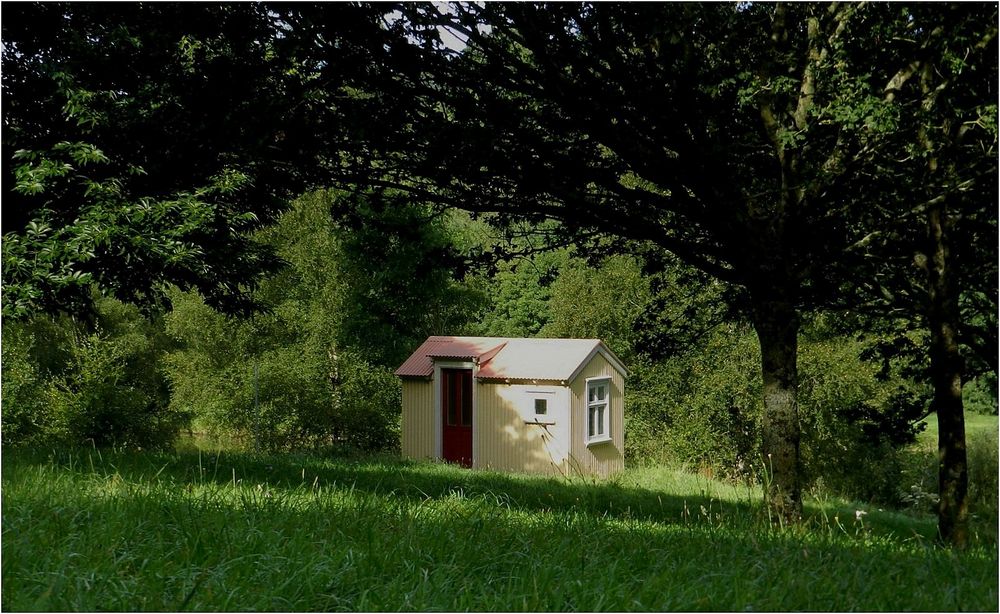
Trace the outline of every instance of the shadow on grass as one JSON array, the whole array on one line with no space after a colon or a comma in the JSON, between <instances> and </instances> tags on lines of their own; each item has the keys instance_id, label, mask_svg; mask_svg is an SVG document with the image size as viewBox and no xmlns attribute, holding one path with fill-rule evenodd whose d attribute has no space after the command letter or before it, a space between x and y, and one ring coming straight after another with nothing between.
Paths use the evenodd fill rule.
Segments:
<instances>
[{"instance_id":1,"label":"shadow on grass","mask_svg":"<svg viewBox=\"0 0 1000 614\"><path fill-rule=\"evenodd\" d=\"M388 456L336 457L299 454L267 455L239 452L186 450L174 453L91 450L70 451L19 451L13 455L28 464L51 463L78 471L120 475L125 481L171 481L182 486L207 483L257 485L289 490L317 486L339 488L415 502L453 497L486 499L500 506L522 511L583 514L594 518L649 521L663 524L713 526L759 531L772 528L761 500L750 490L731 489L733 497L715 497L708 481L697 493L683 494L624 485L620 481L585 478L564 479L464 469L440 463L410 461ZM798 531L835 532L847 537L884 536L931 545L937 530L932 518L872 511L859 517L855 508L820 502L806 505L806 520ZM8 468L7 454L4 463L5 474Z\"/></svg>"},{"instance_id":2,"label":"shadow on grass","mask_svg":"<svg viewBox=\"0 0 1000 614\"><path fill-rule=\"evenodd\" d=\"M990 608L996 605L995 556L968 560L943 551L899 549L888 544L799 539L796 533L764 530L754 503L691 498L610 483L569 482L386 459L320 459L316 457L131 453L84 450L76 453L4 453L4 610L173 610L185 605L194 610L562 610L566 611L639 610L953 610ZM368 496L342 498L332 505L293 507L280 493L267 500L257 494L261 485L291 494L313 484ZM108 497L52 479L45 493L45 475L25 470L41 466L80 481L107 476L120 494ZM233 497L187 495L187 486L231 484L234 473L239 493ZM647 519L664 526L606 522L602 519ZM156 489L119 489L119 478L127 484L153 483ZM440 502L423 512L420 501ZM943 581L939 591L920 590Z\"/></svg>"}]
</instances>

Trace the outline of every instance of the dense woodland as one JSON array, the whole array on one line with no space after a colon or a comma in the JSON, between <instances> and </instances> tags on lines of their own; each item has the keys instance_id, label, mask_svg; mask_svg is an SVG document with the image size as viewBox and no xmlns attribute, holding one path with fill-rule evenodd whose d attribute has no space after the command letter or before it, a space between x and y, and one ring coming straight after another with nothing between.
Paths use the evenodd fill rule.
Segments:
<instances>
[{"instance_id":1,"label":"dense woodland","mask_svg":"<svg viewBox=\"0 0 1000 614\"><path fill-rule=\"evenodd\" d=\"M891 506L937 507L942 537L962 546L970 496L963 415L997 413L997 10L995 5L473 4L442 9L420 4L186 5L25 4L5 6L3 25L3 446L169 447L186 432L208 433L253 450L396 450L399 444L400 387L392 372L428 334L602 338L626 363L626 463L679 466L724 479L767 484L766 498L779 517L796 519L803 493L830 493ZM941 458L938 476L910 462L906 451L925 419L938 421Z\"/></svg>"}]
</instances>

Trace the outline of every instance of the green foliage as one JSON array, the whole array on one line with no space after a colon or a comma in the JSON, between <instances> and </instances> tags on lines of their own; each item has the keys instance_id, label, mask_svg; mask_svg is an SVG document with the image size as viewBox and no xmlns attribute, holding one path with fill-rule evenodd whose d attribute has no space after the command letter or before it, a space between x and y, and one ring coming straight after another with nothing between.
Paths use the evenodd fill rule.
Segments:
<instances>
[{"instance_id":1,"label":"green foliage","mask_svg":"<svg viewBox=\"0 0 1000 614\"><path fill-rule=\"evenodd\" d=\"M153 447L169 445L190 416L184 412L173 411L168 405L169 392L159 362L170 346L160 323L148 321L137 310L110 299L96 301L97 320L89 327L65 317L38 316L25 322L5 324L3 346L3 443L24 445L81 444Z\"/></svg>"},{"instance_id":2,"label":"green foliage","mask_svg":"<svg viewBox=\"0 0 1000 614\"><path fill-rule=\"evenodd\" d=\"M642 362L632 365L633 374L626 386L626 456L630 462L664 462L709 470L721 476L742 477L759 470L760 375L759 370L759 353L754 336L746 327L729 325L705 336L702 345L694 347L684 354L660 363Z\"/></svg>"},{"instance_id":3,"label":"green foliage","mask_svg":"<svg viewBox=\"0 0 1000 614\"><path fill-rule=\"evenodd\" d=\"M550 300L554 293L553 280L563 272L569 257L564 251L546 252L501 263L496 271L486 282L489 304L479 323L480 333L487 336L522 337L549 336L543 331L552 319L552 304Z\"/></svg>"},{"instance_id":4,"label":"green foliage","mask_svg":"<svg viewBox=\"0 0 1000 614\"><path fill-rule=\"evenodd\" d=\"M533 312L547 314L541 336L601 338L628 363L631 374L626 387L626 454L631 464L666 463L729 478L760 478L764 465L760 454L761 424L759 347L753 329L737 320L721 305L740 298L726 295L732 289L702 277L674 261L653 263L659 271L645 276L636 256L611 256L592 264L565 254L558 259L525 259L514 272L501 267L494 280L490 317L503 313L516 335L527 333L512 322L519 306L526 305L525 292L513 292L511 288L533 289L538 300ZM901 448L914 440L915 424L926 412L927 390L907 381L906 360L877 361L865 350L883 338L873 335L850 336L858 322L819 313L808 320L800 342L800 422L802 426L803 483L818 491L889 504L901 504ZM553 278L547 289L538 283L544 278Z\"/></svg>"},{"instance_id":5,"label":"green foliage","mask_svg":"<svg viewBox=\"0 0 1000 614\"><path fill-rule=\"evenodd\" d=\"M337 350L335 337L325 339L295 330L302 320L260 317L248 322L228 321L193 294L177 296L174 311L168 318L168 330L184 342L184 347L166 357L173 392L170 403L180 411L190 411L196 416L195 427L207 429L211 434L241 437L245 445L256 445L272 450L344 444L363 449L391 448L398 445L399 382L387 368L370 365L358 355ZM284 316L294 318L299 314L284 312Z\"/></svg>"},{"instance_id":6,"label":"green foliage","mask_svg":"<svg viewBox=\"0 0 1000 614\"><path fill-rule=\"evenodd\" d=\"M2 409L2 442L4 446L21 443L32 445L43 442L54 429L51 423L53 418L50 406L50 399L55 393L52 383L40 373L37 364L29 358L28 351L34 344L34 336L25 333L20 339L15 340L8 323L4 330L2 348L2 387L3 401L0 405Z\"/></svg>"},{"instance_id":7,"label":"green foliage","mask_svg":"<svg viewBox=\"0 0 1000 614\"><path fill-rule=\"evenodd\" d=\"M745 325L726 324L705 335L702 344L672 358L658 363L646 360L631 363L632 375L626 389L626 454L630 462L679 464L723 477L761 479L765 462L760 455L761 417L759 351L753 331ZM800 381L799 414L802 432L803 485L849 498L876 501L888 505L901 503L903 466L899 450L914 439L915 423L926 410L926 391L907 383L894 373L888 378L878 378L878 366L858 358L865 344L840 336L811 338L806 334L800 343Z\"/></svg>"},{"instance_id":8,"label":"green foliage","mask_svg":"<svg viewBox=\"0 0 1000 614\"><path fill-rule=\"evenodd\" d=\"M69 372L55 383L56 390L51 399L51 410L55 417L53 434L60 442L73 443L91 440L98 446L118 445L133 446L169 445L184 421L185 415L167 411L164 395L150 399L150 393L154 383L132 371L132 366L141 362L144 348L134 345L135 338L121 337L111 339L98 333L81 338L72 348Z\"/></svg>"},{"instance_id":9,"label":"green foliage","mask_svg":"<svg viewBox=\"0 0 1000 614\"><path fill-rule=\"evenodd\" d=\"M998 415L997 375L991 372L987 372L968 382L963 384L963 402L966 412L984 415Z\"/></svg>"},{"instance_id":10,"label":"green foliage","mask_svg":"<svg viewBox=\"0 0 1000 614\"><path fill-rule=\"evenodd\" d=\"M197 414L197 426L273 450L341 444L366 450L398 448L399 437L400 383L391 373L428 334L451 334L477 304L479 294L454 282L446 265L452 256L442 222L427 219L419 208L386 210L372 194L368 213L348 227L335 224L330 212L348 195L316 191L301 197L275 226L258 235L288 263L280 273L267 279L255 296L271 309L250 319L226 319L193 293L175 293L173 310L167 318L169 332L184 344L166 359L173 388L172 407Z\"/></svg>"},{"instance_id":11,"label":"green foliage","mask_svg":"<svg viewBox=\"0 0 1000 614\"><path fill-rule=\"evenodd\" d=\"M4 101L3 164L5 213L3 232L3 314L20 318L40 311L85 313L91 306L91 286L96 284L103 294L148 307L162 301L167 283L198 290L212 306L228 312L247 313L257 307L250 297L260 278L277 266L272 252L249 240L249 233L272 221L317 174L316 156L336 156L318 136L333 139L353 123L322 120L333 109L323 95L317 96L312 52L288 35L299 9L249 3L238 5L134 5L115 7L66 3L24 3L5 12L3 24ZM322 9L329 17L320 39L339 48L344 56L323 61L322 87L336 89L357 74L366 74L366 62L348 54L344 38L358 36L374 25L380 10L346 6Z\"/></svg>"},{"instance_id":12,"label":"green foliage","mask_svg":"<svg viewBox=\"0 0 1000 614\"><path fill-rule=\"evenodd\" d=\"M759 353L752 331L734 314L755 298L755 317L783 304L790 323L803 308L834 299L856 304L856 290L907 314L906 328L921 323L922 283L913 284L912 252L925 249L924 204L947 197L960 341L974 352L976 380L966 392L970 408L996 413L996 243L996 123L993 6L935 10L877 5L710 5L472 5L443 13L425 5L407 6L387 25L370 5L335 7L140 5L111 10L99 6L28 4L4 13L4 179L10 187L3 243L3 314L20 318L42 311L86 313L94 289L147 307L160 301L166 281L178 284L169 332L184 345L167 362L174 387L169 409L157 363L164 344L149 331L102 327L87 332L63 320L34 321L4 341L4 441L162 442L192 413L205 425L275 449L338 442L365 449L395 447L399 385L389 373L426 335L456 333L600 337L631 364L628 453L632 459L668 460L734 477L757 472L761 421ZM859 360L858 324L802 338L799 397L805 482L864 499L892 501L898 485L898 452L926 395L886 359L880 371ZM443 210L467 206L507 231L525 219L558 243L573 238L595 267L560 250L505 263L495 275L462 277L476 222ZM399 189L307 195L271 229L287 198L319 178L356 186L361 177ZM874 340L900 357L925 339L907 332ZM441 27L469 32L466 52L444 51ZM653 265L668 251L704 272ZM236 313L269 308L250 320L227 320L208 306ZM629 253L601 260L598 248ZM710 274L748 291L707 280ZM607 236L629 239L611 249ZM276 274L277 255L290 265Z\"/></svg>"},{"instance_id":13,"label":"green foliage","mask_svg":"<svg viewBox=\"0 0 1000 614\"><path fill-rule=\"evenodd\" d=\"M991 520L997 518L998 493L997 478L1000 473L998 462L998 421L996 415L967 414L965 422L969 481L969 508L971 517ZM907 446L902 457L903 471L899 484L902 492L901 500L908 508L922 512L935 512L939 501L938 492L939 466L938 454L939 436L937 418L932 414L921 423L926 429L918 435L917 443ZM997 527L994 523L991 530L996 534Z\"/></svg>"},{"instance_id":14,"label":"green foliage","mask_svg":"<svg viewBox=\"0 0 1000 614\"><path fill-rule=\"evenodd\" d=\"M969 500L971 508L979 517L994 519L998 517L998 503L1000 503L1000 489L998 489L998 476L1000 476L1000 443L995 421L990 427L978 429L968 429L967 436L969 484Z\"/></svg>"},{"instance_id":15,"label":"green foliage","mask_svg":"<svg viewBox=\"0 0 1000 614\"><path fill-rule=\"evenodd\" d=\"M848 498L891 504L899 504L901 472L899 453L901 447L914 441L915 424L926 412L928 391L906 383L896 375L880 381L877 365L860 360L863 342L840 338L804 340L800 354L800 397L803 438L803 461L805 481Z\"/></svg>"},{"instance_id":16,"label":"green foliage","mask_svg":"<svg viewBox=\"0 0 1000 614\"><path fill-rule=\"evenodd\" d=\"M179 294L173 298L174 309L167 319L167 331L181 342L183 346L165 358L172 387L171 405L179 411L190 412L196 416L195 426L213 433L241 435L245 442L273 449L328 440L335 420L331 395L328 357L292 338L274 339L283 333L294 335L280 315L259 317L248 321L228 321L193 294Z\"/></svg>"},{"instance_id":17,"label":"green foliage","mask_svg":"<svg viewBox=\"0 0 1000 614\"><path fill-rule=\"evenodd\" d=\"M797 516L799 473L795 339L802 312L836 303L854 310L862 303L903 314L910 328L950 329L996 372L996 185L996 5L968 4L945 9L873 4L596 4L470 3L445 12L422 4L405 5L390 32L398 42L383 59L394 77L379 83L382 116L391 129L367 131L360 144L366 155L348 159L352 181L399 185L443 206L496 214L499 226L558 219L578 243L595 244L598 236L619 238L630 249L653 246L745 292L720 294L753 321L763 348L765 376L788 394L765 396L773 502ZM947 237L948 264L931 264L928 236ZM858 399L849 410L874 426L881 411ZM441 32L462 32L463 50L442 43ZM952 373L934 379L940 388L951 382ZM540 313L527 300L519 310ZM949 312L946 322L935 323L936 314ZM972 326L976 311L986 326ZM931 219L942 232L927 230Z\"/></svg>"},{"instance_id":18,"label":"green foliage","mask_svg":"<svg viewBox=\"0 0 1000 614\"><path fill-rule=\"evenodd\" d=\"M643 276L638 260L631 256L619 255L606 258L595 267L585 266L585 262L577 258L568 261L552 284L549 305L551 319L541 331L542 336L555 337L600 338L623 360L630 360L639 345L639 331L635 323L651 299L650 281Z\"/></svg>"},{"instance_id":19,"label":"green foliage","mask_svg":"<svg viewBox=\"0 0 1000 614\"><path fill-rule=\"evenodd\" d=\"M391 192L370 192L362 195L330 194L328 205L341 212L349 205L348 219L342 219L333 230L340 254L333 254L341 286L339 339L365 356L371 363L396 369L427 336L435 334L460 334L475 313L482 308L483 298L476 288L457 282L454 277L464 264L464 258L456 250L448 220L438 218L428 207L413 203L403 195Z\"/></svg>"},{"instance_id":20,"label":"green foliage","mask_svg":"<svg viewBox=\"0 0 1000 614\"><path fill-rule=\"evenodd\" d=\"M400 382L390 369L371 365L362 355L354 353L343 356L341 373L344 383L337 389L341 420L339 427L353 447L366 451L385 450L397 451L400 438L400 420L399 409L402 403Z\"/></svg>"}]
</instances>

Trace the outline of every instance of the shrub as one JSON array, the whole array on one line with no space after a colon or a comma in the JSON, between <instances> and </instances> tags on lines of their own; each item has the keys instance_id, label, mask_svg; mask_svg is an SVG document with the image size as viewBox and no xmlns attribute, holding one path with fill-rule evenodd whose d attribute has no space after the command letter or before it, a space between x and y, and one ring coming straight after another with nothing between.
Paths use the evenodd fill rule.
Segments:
<instances>
[{"instance_id":1,"label":"shrub","mask_svg":"<svg viewBox=\"0 0 1000 614\"><path fill-rule=\"evenodd\" d=\"M966 412L985 415L998 415L997 374L987 372L964 384L963 389L963 402Z\"/></svg>"},{"instance_id":2,"label":"shrub","mask_svg":"<svg viewBox=\"0 0 1000 614\"><path fill-rule=\"evenodd\" d=\"M968 457L969 487L969 498L973 511L984 518L996 518L998 513L998 473L1000 473L1000 462L998 462L998 451L1000 444L997 431L984 429L968 433L967 449Z\"/></svg>"},{"instance_id":3,"label":"shrub","mask_svg":"<svg viewBox=\"0 0 1000 614\"><path fill-rule=\"evenodd\" d=\"M170 411L163 395L158 393L158 375L151 378L143 377L139 365L145 348L136 345L133 337L111 337L93 334L79 340L73 347L71 365L67 373L54 381L55 391L52 395L52 410L55 416L56 433L69 442L93 442L96 446L119 445L134 447L162 447L170 444L187 418L183 413Z\"/></svg>"},{"instance_id":4,"label":"shrub","mask_svg":"<svg viewBox=\"0 0 1000 614\"><path fill-rule=\"evenodd\" d=\"M339 433L342 440L353 447L366 451L383 450L398 451L400 444L401 383L390 369L372 365L355 355L348 355L343 362L344 366L341 370L342 380L336 391L340 406L335 425L335 432Z\"/></svg>"},{"instance_id":5,"label":"shrub","mask_svg":"<svg viewBox=\"0 0 1000 614\"><path fill-rule=\"evenodd\" d=\"M897 504L903 465L898 452L902 446L914 441L915 423L926 408L923 396L900 380L880 381L877 366L859 359L862 343L843 337L804 341L800 346L800 413L802 425L802 455L805 484L818 484L839 495L855 499L876 501L886 504Z\"/></svg>"},{"instance_id":6,"label":"shrub","mask_svg":"<svg viewBox=\"0 0 1000 614\"><path fill-rule=\"evenodd\" d=\"M738 477L747 475L759 451L760 379L755 340L737 325L726 327L707 337L703 346L661 363L636 361L626 388L627 399L626 454L630 461L668 462L708 470L721 476Z\"/></svg>"},{"instance_id":7,"label":"shrub","mask_svg":"<svg viewBox=\"0 0 1000 614\"><path fill-rule=\"evenodd\" d=\"M627 386L626 453L630 462L670 462L731 479L758 477L762 466L760 452L762 410L758 346L754 332L748 326L728 324L705 336L700 346L660 363L635 360ZM859 360L861 343L841 336L824 339L804 339L800 344L799 371L800 375L799 402L803 487L828 490L844 496L887 503L898 502L902 466L900 447L913 439L913 422L925 408L919 389L908 388L896 377L885 383L876 378L876 367Z\"/></svg>"},{"instance_id":8,"label":"shrub","mask_svg":"<svg viewBox=\"0 0 1000 614\"><path fill-rule=\"evenodd\" d=\"M50 382L40 374L37 364L29 358L29 350L34 341L33 335L25 335L23 339L16 339L10 332L10 324L5 328L2 349L2 415L0 421L2 425L2 444L7 445L22 443L31 444L43 440L52 430L49 424L53 415L49 410L51 395L53 391Z\"/></svg>"},{"instance_id":9,"label":"shrub","mask_svg":"<svg viewBox=\"0 0 1000 614\"><path fill-rule=\"evenodd\" d=\"M288 302L273 313L249 321L229 320L211 310L196 294L178 294L174 300L174 311L168 318L168 328L185 346L171 353L165 363L173 388L171 403L175 410L197 412L196 425L215 436L234 437L246 444L271 450L324 447L332 444L347 445L366 450L398 448L399 435L400 386L390 369L369 364L356 352L339 348L335 339L302 325L307 314L296 312Z\"/></svg>"},{"instance_id":10,"label":"shrub","mask_svg":"<svg viewBox=\"0 0 1000 614\"><path fill-rule=\"evenodd\" d=\"M160 370L159 360L168 347L160 325L143 317L137 310L110 299L96 301L96 317L87 333L83 325L68 318L38 317L28 322L10 323L5 327L3 349L3 440L5 444L40 444L45 443L111 445L142 447L162 447L171 443L189 416L169 408L167 384Z\"/></svg>"},{"instance_id":11,"label":"shrub","mask_svg":"<svg viewBox=\"0 0 1000 614\"><path fill-rule=\"evenodd\" d=\"M168 357L167 368L173 387L172 405L181 410L196 412L198 426L271 449L325 446L334 443L365 449L393 449L399 446L400 385L389 369L401 363L426 335L450 332L474 312L480 295L454 282L449 267L455 257L444 228L418 208L388 207L383 195L370 195L358 218L340 227L330 215L347 196L317 191L299 198L275 225L259 233L256 239L272 245L289 266L263 281L255 296L270 309L249 319L227 319L209 309L198 294L175 292L172 297L174 309L167 317L168 329L183 345Z\"/></svg>"}]
</instances>

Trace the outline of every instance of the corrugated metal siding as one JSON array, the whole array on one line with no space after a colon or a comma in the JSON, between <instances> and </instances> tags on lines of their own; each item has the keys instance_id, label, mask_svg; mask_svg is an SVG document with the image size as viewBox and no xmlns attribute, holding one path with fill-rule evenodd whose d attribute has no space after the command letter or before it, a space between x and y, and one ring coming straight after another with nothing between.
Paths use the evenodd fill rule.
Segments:
<instances>
[{"instance_id":1,"label":"corrugated metal siding","mask_svg":"<svg viewBox=\"0 0 1000 614\"><path fill-rule=\"evenodd\" d=\"M597 354L568 387L543 384L510 384L482 382L476 384L477 406L474 410L474 431L475 467L500 470L548 474L578 474L607 476L624 468L623 396L624 378L602 355ZM402 384L402 452L404 457L417 459L437 458L437 439L434 400L434 381L404 378ZM586 379L603 376L611 377L611 442L588 447L584 440ZM535 421L532 391L551 393L549 413L539 421L556 423L545 427L524 422Z\"/></svg>"},{"instance_id":2,"label":"corrugated metal siding","mask_svg":"<svg viewBox=\"0 0 1000 614\"><path fill-rule=\"evenodd\" d=\"M402 424L401 445L403 457L418 459L431 458L436 458L436 442L433 387L435 382L428 380L421 380L403 379L402 384Z\"/></svg>"},{"instance_id":3,"label":"corrugated metal siding","mask_svg":"<svg viewBox=\"0 0 1000 614\"><path fill-rule=\"evenodd\" d=\"M570 468L573 473L606 476L624 469L624 436L623 427L624 405L624 378L602 355L597 354L570 384L572 409L571 446ZM586 408L586 380L591 377L611 377L611 386L610 425L612 441L588 447L585 442Z\"/></svg>"},{"instance_id":4,"label":"corrugated metal siding","mask_svg":"<svg viewBox=\"0 0 1000 614\"><path fill-rule=\"evenodd\" d=\"M485 383L477 384L478 402L474 435L477 454L475 464L476 468L548 474L565 474L567 470L568 440L571 426L568 389L561 386L535 384L529 385L515 385ZM551 398L547 416L537 418L543 422L556 422L547 426L525 423L535 420L533 398Z\"/></svg>"}]
</instances>

